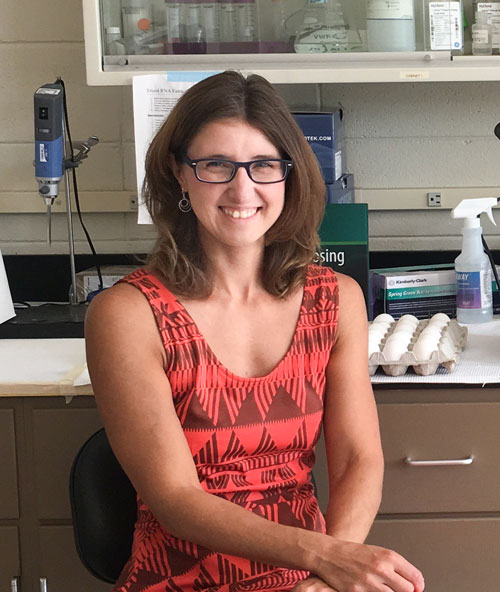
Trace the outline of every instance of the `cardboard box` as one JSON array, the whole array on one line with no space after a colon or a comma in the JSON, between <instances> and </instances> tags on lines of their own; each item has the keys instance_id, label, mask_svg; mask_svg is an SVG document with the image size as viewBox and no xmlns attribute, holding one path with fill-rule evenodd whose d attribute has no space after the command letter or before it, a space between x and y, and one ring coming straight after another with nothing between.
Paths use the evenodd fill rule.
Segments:
<instances>
[{"instance_id":1,"label":"cardboard box","mask_svg":"<svg viewBox=\"0 0 500 592\"><path fill-rule=\"evenodd\" d=\"M78 300L85 301L88 295L99 288L99 280L96 268L92 268L76 273L76 284ZM139 265L121 265L117 266L109 265L107 266L101 266L101 271L103 282L103 287L108 288L127 275L139 267Z\"/></svg>"},{"instance_id":2,"label":"cardboard box","mask_svg":"<svg viewBox=\"0 0 500 592\"><path fill-rule=\"evenodd\" d=\"M344 174L334 184L326 184L327 192L326 197L327 203L338 204L355 203L354 175L350 174Z\"/></svg>"},{"instance_id":3,"label":"cardboard box","mask_svg":"<svg viewBox=\"0 0 500 592\"><path fill-rule=\"evenodd\" d=\"M368 310L369 296L369 263L368 240L368 205L362 203L352 204L326 204L325 213L319 232L321 243L321 249L317 259L322 265L329 266L338 271L354 278L362 288Z\"/></svg>"},{"instance_id":4,"label":"cardboard box","mask_svg":"<svg viewBox=\"0 0 500 592\"><path fill-rule=\"evenodd\" d=\"M304 135L316 156L320 165L323 175L326 184L330 184L335 183L346 171L344 153L344 135L343 110L339 108L332 112L322 112L302 111L294 112L293 115L297 123L303 131Z\"/></svg>"},{"instance_id":5,"label":"cardboard box","mask_svg":"<svg viewBox=\"0 0 500 592\"><path fill-rule=\"evenodd\" d=\"M436 265L403 267L371 270L370 276L371 298L372 305L370 312L370 319L384 312L391 314L394 318L398 318L404 314L412 314L420 319L428 318L441 311L451 317L456 317L456 281L454 263ZM492 284L493 308L493 314L500 314L500 295L493 276ZM500 266L496 266L497 272L500 276Z\"/></svg>"}]
</instances>

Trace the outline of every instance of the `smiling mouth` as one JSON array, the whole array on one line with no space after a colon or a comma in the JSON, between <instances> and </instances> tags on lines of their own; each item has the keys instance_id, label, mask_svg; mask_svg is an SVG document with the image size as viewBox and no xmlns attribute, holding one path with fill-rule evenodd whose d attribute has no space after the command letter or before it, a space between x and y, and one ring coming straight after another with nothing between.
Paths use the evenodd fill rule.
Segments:
<instances>
[{"instance_id":1,"label":"smiling mouth","mask_svg":"<svg viewBox=\"0 0 500 592\"><path fill-rule=\"evenodd\" d=\"M234 219L246 219L254 216L260 208L253 208L242 210L236 210L229 208L225 207L221 207L222 212L226 215Z\"/></svg>"}]
</instances>

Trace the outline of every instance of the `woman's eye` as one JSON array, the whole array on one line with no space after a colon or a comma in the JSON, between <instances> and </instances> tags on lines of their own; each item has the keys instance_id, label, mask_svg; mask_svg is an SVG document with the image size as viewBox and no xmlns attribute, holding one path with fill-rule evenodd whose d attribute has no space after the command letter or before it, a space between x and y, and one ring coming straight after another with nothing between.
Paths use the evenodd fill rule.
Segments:
<instances>
[{"instance_id":1,"label":"woman's eye","mask_svg":"<svg viewBox=\"0 0 500 592\"><path fill-rule=\"evenodd\" d=\"M273 161L258 161L254 163L253 167L256 168L276 168L277 163Z\"/></svg>"},{"instance_id":2,"label":"woman's eye","mask_svg":"<svg viewBox=\"0 0 500 592\"><path fill-rule=\"evenodd\" d=\"M205 167L214 169L217 168L224 168L229 166L227 162L215 160L213 161L208 161L205 163Z\"/></svg>"}]
</instances>

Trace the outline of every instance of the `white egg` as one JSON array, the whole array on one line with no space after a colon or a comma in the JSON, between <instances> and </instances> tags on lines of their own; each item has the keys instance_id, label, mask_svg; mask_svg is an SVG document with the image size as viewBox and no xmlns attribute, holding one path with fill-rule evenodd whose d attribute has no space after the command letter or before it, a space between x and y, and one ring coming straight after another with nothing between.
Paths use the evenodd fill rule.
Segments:
<instances>
[{"instance_id":1,"label":"white egg","mask_svg":"<svg viewBox=\"0 0 500 592\"><path fill-rule=\"evenodd\" d=\"M414 331L413 327L406 325L400 326L396 325L396 326L391 334L392 335L399 335L399 334L407 336L408 342L409 342L413 335Z\"/></svg>"},{"instance_id":2,"label":"white egg","mask_svg":"<svg viewBox=\"0 0 500 592\"><path fill-rule=\"evenodd\" d=\"M378 315L373 319L373 323L377 323L384 322L391 324L394 320L394 318L390 315L386 313L383 313Z\"/></svg>"},{"instance_id":3,"label":"white egg","mask_svg":"<svg viewBox=\"0 0 500 592\"><path fill-rule=\"evenodd\" d=\"M442 329L442 328L435 324L434 325L430 324L428 324L421 332L419 337L420 339L420 336L429 335L433 335L439 337L437 338L441 337Z\"/></svg>"},{"instance_id":4,"label":"white egg","mask_svg":"<svg viewBox=\"0 0 500 592\"><path fill-rule=\"evenodd\" d=\"M374 323L376 322L369 323L369 329L375 329L380 330L378 329L384 328L386 329L391 326L391 323L385 322L381 321L383 322Z\"/></svg>"},{"instance_id":5,"label":"white egg","mask_svg":"<svg viewBox=\"0 0 500 592\"><path fill-rule=\"evenodd\" d=\"M407 351L407 344L405 341L395 340L389 341L389 340L385 343L383 351L386 361L390 362L395 361L399 361L402 357Z\"/></svg>"},{"instance_id":6,"label":"white egg","mask_svg":"<svg viewBox=\"0 0 500 592\"><path fill-rule=\"evenodd\" d=\"M419 336L413 348L413 353L418 361L425 361L431 358L432 353L438 349L439 339L437 336L430 334Z\"/></svg>"},{"instance_id":7,"label":"white egg","mask_svg":"<svg viewBox=\"0 0 500 592\"><path fill-rule=\"evenodd\" d=\"M379 342L370 341L369 339L368 346L368 353L369 357L375 353L380 351L380 349Z\"/></svg>"},{"instance_id":8,"label":"white egg","mask_svg":"<svg viewBox=\"0 0 500 592\"><path fill-rule=\"evenodd\" d=\"M430 319L433 320L442 320L447 322L451 321L450 320L449 316L444 313L437 313Z\"/></svg>"},{"instance_id":9,"label":"white egg","mask_svg":"<svg viewBox=\"0 0 500 592\"><path fill-rule=\"evenodd\" d=\"M447 325L448 323L448 321L441 319L434 319L434 317L430 319L428 326L437 327L439 327L441 329Z\"/></svg>"},{"instance_id":10,"label":"white egg","mask_svg":"<svg viewBox=\"0 0 500 592\"><path fill-rule=\"evenodd\" d=\"M404 314L406 315L401 316L398 322L405 321L411 321L414 325L414 326L418 325L419 320L413 315L409 314Z\"/></svg>"}]
</instances>

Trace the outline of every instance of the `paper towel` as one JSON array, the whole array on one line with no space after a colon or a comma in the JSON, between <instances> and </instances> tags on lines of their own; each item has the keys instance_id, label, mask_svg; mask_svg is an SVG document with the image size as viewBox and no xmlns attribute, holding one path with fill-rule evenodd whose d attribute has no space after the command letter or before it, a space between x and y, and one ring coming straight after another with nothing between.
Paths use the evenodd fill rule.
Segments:
<instances>
[{"instance_id":1,"label":"paper towel","mask_svg":"<svg viewBox=\"0 0 500 592\"><path fill-rule=\"evenodd\" d=\"M0 251L0 324L15 316L14 308L10 291L7 277L3 260L1 250Z\"/></svg>"}]
</instances>

